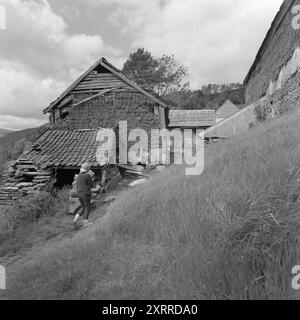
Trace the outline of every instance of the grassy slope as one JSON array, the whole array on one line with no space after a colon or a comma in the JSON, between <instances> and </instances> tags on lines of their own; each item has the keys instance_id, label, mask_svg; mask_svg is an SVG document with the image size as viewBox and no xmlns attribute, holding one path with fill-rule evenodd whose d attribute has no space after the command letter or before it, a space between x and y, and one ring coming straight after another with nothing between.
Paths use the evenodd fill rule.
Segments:
<instances>
[{"instance_id":1,"label":"grassy slope","mask_svg":"<svg viewBox=\"0 0 300 320\"><path fill-rule=\"evenodd\" d=\"M149 298L190 299L263 299L286 298L296 293L290 290L292 266L299 264L298 249L298 238L300 225L299 204L296 200L299 193L299 179L300 139L299 112L264 124L243 135L232 139L224 144L210 147L206 154L206 170L200 177L186 177L182 169L174 167L153 178L142 187L124 193L108 210L108 222L96 229L85 230L78 239L68 239L44 251L29 262L8 266L8 289L5 298L48 299L56 298L107 299Z\"/></svg>"}]
</instances>

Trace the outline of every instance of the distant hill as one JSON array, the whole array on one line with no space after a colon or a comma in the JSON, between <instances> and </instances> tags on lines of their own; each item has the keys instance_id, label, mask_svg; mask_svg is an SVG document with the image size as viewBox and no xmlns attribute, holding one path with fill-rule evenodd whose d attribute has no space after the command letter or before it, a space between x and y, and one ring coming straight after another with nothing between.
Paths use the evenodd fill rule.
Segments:
<instances>
[{"instance_id":1,"label":"distant hill","mask_svg":"<svg viewBox=\"0 0 300 320\"><path fill-rule=\"evenodd\" d=\"M37 138L40 134L42 134L45 129L45 126L42 126L42 127L26 129L24 130L10 132L0 138L0 148L3 147L11 146L19 140L30 141L30 142Z\"/></svg>"},{"instance_id":2,"label":"distant hill","mask_svg":"<svg viewBox=\"0 0 300 320\"><path fill-rule=\"evenodd\" d=\"M40 127L11 132L1 137L0 138L0 172L3 167L7 161L15 160L21 155L23 151L25 146L29 143L33 142L41 135L44 133L48 126L46 125Z\"/></svg>"},{"instance_id":3,"label":"distant hill","mask_svg":"<svg viewBox=\"0 0 300 320\"><path fill-rule=\"evenodd\" d=\"M0 138L13 131L5 129L0 128Z\"/></svg>"}]
</instances>

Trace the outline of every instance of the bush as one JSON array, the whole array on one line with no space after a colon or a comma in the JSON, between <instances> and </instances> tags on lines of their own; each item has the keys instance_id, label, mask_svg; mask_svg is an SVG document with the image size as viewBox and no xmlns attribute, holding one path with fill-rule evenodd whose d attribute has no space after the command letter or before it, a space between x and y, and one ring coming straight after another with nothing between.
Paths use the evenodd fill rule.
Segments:
<instances>
[{"instance_id":1,"label":"bush","mask_svg":"<svg viewBox=\"0 0 300 320\"><path fill-rule=\"evenodd\" d=\"M254 111L258 122L263 122L267 120L269 116L272 112L272 111L271 107L265 104L261 105L260 105L255 108Z\"/></svg>"}]
</instances>

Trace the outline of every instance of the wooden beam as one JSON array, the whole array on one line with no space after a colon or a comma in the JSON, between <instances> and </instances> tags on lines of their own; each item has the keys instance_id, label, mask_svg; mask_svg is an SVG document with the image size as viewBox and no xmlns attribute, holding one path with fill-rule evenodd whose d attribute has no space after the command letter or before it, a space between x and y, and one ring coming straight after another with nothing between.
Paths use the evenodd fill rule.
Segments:
<instances>
[{"instance_id":1,"label":"wooden beam","mask_svg":"<svg viewBox=\"0 0 300 320\"><path fill-rule=\"evenodd\" d=\"M79 106L80 105L95 98L99 96L101 96L113 90L114 89L110 89L102 91L95 95L93 95L93 96L83 100L73 105L73 107Z\"/></svg>"}]
</instances>

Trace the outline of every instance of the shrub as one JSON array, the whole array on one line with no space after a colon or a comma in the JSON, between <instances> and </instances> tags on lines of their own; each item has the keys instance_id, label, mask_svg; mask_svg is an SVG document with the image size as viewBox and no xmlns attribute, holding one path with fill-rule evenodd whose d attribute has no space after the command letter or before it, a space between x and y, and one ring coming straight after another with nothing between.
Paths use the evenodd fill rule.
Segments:
<instances>
[{"instance_id":1,"label":"shrub","mask_svg":"<svg viewBox=\"0 0 300 320\"><path fill-rule=\"evenodd\" d=\"M267 120L267 117L268 113L265 108L261 106L257 106L254 110L256 117L256 118L258 122L263 122Z\"/></svg>"}]
</instances>

